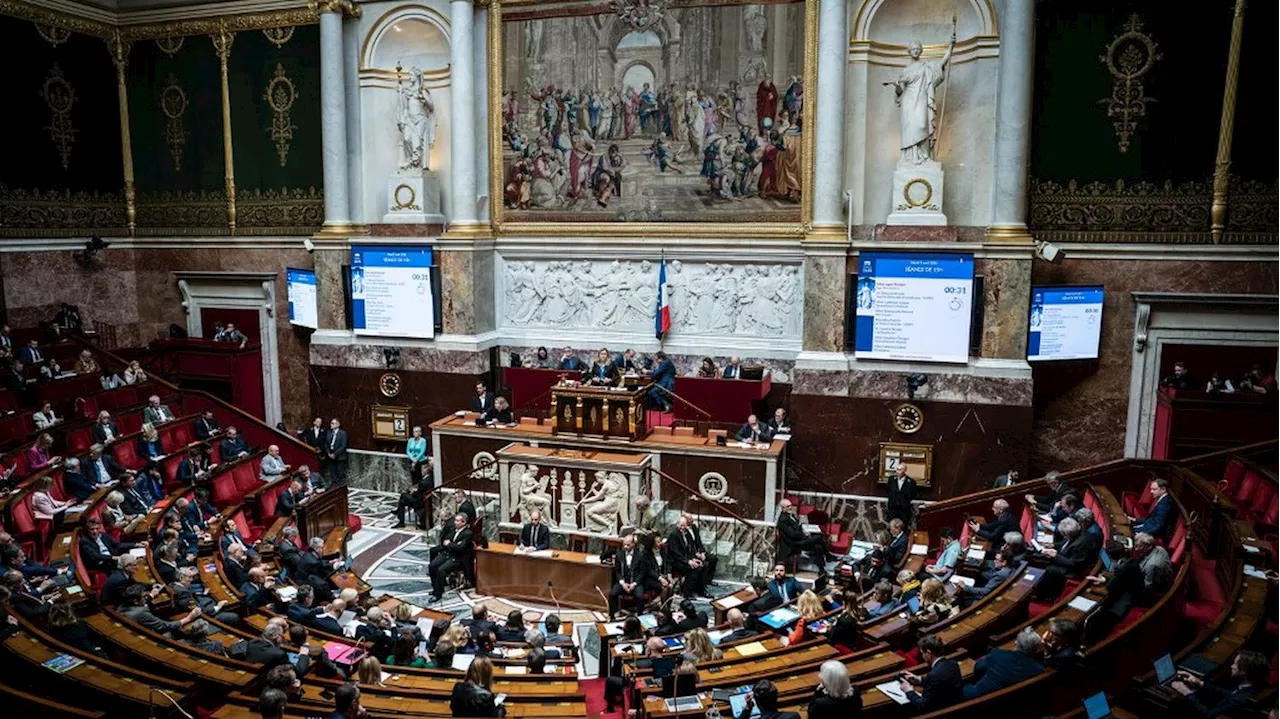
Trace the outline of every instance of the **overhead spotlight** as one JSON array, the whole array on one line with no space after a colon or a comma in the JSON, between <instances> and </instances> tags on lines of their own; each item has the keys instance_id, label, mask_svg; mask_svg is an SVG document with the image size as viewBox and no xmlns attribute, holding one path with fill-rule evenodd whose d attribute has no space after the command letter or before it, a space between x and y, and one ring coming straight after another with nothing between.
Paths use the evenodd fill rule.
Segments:
<instances>
[{"instance_id":1,"label":"overhead spotlight","mask_svg":"<svg viewBox=\"0 0 1280 719\"><path fill-rule=\"evenodd\" d=\"M384 360L386 368L391 369L399 365L401 350L395 347L387 347L383 349Z\"/></svg>"},{"instance_id":2,"label":"overhead spotlight","mask_svg":"<svg viewBox=\"0 0 1280 719\"><path fill-rule=\"evenodd\" d=\"M907 390L908 399L914 400L916 392L929 381L928 375L917 373L915 374L908 374L903 377Z\"/></svg>"},{"instance_id":3,"label":"overhead spotlight","mask_svg":"<svg viewBox=\"0 0 1280 719\"><path fill-rule=\"evenodd\" d=\"M1047 241L1039 240L1035 242L1035 253L1037 257L1047 262L1052 263L1058 262L1062 256L1061 250L1055 245Z\"/></svg>"},{"instance_id":4,"label":"overhead spotlight","mask_svg":"<svg viewBox=\"0 0 1280 719\"><path fill-rule=\"evenodd\" d=\"M105 241L99 236L94 236L85 242L84 249L75 253L73 256L76 261L85 265L90 264L99 252L110 247L110 242Z\"/></svg>"}]
</instances>

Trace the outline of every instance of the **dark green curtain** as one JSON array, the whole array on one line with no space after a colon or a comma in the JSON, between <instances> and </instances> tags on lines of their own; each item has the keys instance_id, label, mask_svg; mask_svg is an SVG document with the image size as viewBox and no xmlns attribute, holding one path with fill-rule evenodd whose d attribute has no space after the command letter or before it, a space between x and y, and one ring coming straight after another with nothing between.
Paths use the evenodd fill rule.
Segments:
<instances>
[{"instance_id":1,"label":"dark green curtain","mask_svg":"<svg viewBox=\"0 0 1280 719\"><path fill-rule=\"evenodd\" d=\"M292 36L279 47L260 30L237 33L229 65L229 87L231 99L235 173L238 195L244 191L321 188L322 184L320 108L319 39L318 25L294 27ZM270 131L278 115L266 95L275 80L276 106L288 107L287 120L281 118L291 129L283 162L280 150ZM278 81L277 70L283 71Z\"/></svg>"},{"instance_id":2,"label":"dark green curtain","mask_svg":"<svg viewBox=\"0 0 1280 719\"><path fill-rule=\"evenodd\" d=\"M1230 0L1211 0L1183 7L1143 0L1050 0L1038 3L1031 173L1035 178L1059 181L1204 181L1212 174L1220 123L1222 94L1234 3ZM1118 149L1117 136L1103 100L1110 97L1115 80L1099 58L1136 12L1142 21L1142 29L1158 46L1159 59L1142 80L1145 96L1155 99L1146 102L1146 116L1139 120L1126 154ZM1274 53L1268 59L1268 106L1275 106ZM1274 32L1274 2L1271 24L1261 23L1257 32ZM1274 113L1268 111L1271 141L1275 142ZM1275 168L1275 151L1268 153Z\"/></svg>"},{"instance_id":3,"label":"dark green curtain","mask_svg":"<svg viewBox=\"0 0 1280 719\"><path fill-rule=\"evenodd\" d=\"M143 196L154 197L161 193L213 191L221 192L225 189L221 92L219 63L208 35L187 36L174 56L164 53L153 39L134 42L130 65L129 98L136 184L142 205ZM173 84L182 92L168 91L170 113L178 114L182 140L179 165L175 166L174 153L166 137L169 120L161 103L166 87ZM184 108L179 97L186 99Z\"/></svg>"},{"instance_id":4,"label":"dark green curtain","mask_svg":"<svg viewBox=\"0 0 1280 719\"><path fill-rule=\"evenodd\" d=\"M5 139L4 159L0 161L0 184L12 189L30 189L120 193L123 186L122 153L116 73L103 39L73 32L67 40L55 46L41 37L34 22L0 15L0 67L4 67L6 106L0 114L0 136ZM74 132L64 168L60 148L51 137L52 113L41 92L56 65L73 94L69 115Z\"/></svg>"}]
</instances>

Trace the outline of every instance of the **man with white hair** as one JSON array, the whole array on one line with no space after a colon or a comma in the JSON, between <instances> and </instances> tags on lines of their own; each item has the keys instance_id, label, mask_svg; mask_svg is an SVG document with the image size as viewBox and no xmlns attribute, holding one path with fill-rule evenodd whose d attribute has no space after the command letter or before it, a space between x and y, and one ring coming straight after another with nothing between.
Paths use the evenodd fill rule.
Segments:
<instances>
[{"instance_id":1,"label":"man with white hair","mask_svg":"<svg viewBox=\"0 0 1280 719\"><path fill-rule=\"evenodd\" d=\"M268 447L268 454L262 459L260 477L265 482L270 482L279 478L287 473L292 469L291 465L285 463L280 454L280 450L279 446L273 444Z\"/></svg>"},{"instance_id":2,"label":"man with white hair","mask_svg":"<svg viewBox=\"0 0 1280 719\"><path fill-rule=\"evenodd\" d=\"M1037 597L1043 600L1050 600L1056 598L1065 586L1068 577L1092 565L1097 560L1099 547L1090 536L1082 532L1080 524L1073 517L1066 517L1058 523L1058 536L1053 547L1042 548L1040 554L1050 559L1049 565L1037 588Z\"/></svg>"},{"instance_id":3,"label":"man with white hair","mask_svg":"<svg viewBox=\"0 0 1280 719\"><path fill-rule=\"evenodd\" d=\"M732 356L722 370L722 377L726 379L737 379L741 378L741 361L739 356Z\"/></svg>"},{"instance_id":4,"label":"man with white hair","mask_svg":"<svg viewBox=\"0 0 1280 719\"><path fill-rule=\"evenodd\" d=\"M978 537L990 543L989 551L993 553L999 550L1003 545L1003 538L1005 533L1019 530L1018 518L1010 510L1009 503L1003 499L995 499L992 504L992 513L994 518L990 522L980 523L974 518L969 519L968 524L969 530Z\"/></svg>"},{"instance_id":5,"label":"man with white hair","mask_svg":"<svg viewBox=\"0 0 1280 719\"><path fill-rule=\"evenodd\" d=\"M1043 655L1043 640L1032 627L1027 627L1017 634L1014 651L998 648L992 650L974 665L975 680L965 685L963 691L963 699L967 701L999 690L1011 686L1043 672L1045 668L1040 659Z\"/></svg>"},{"instance_id":6,"label":"man with white hair","mask_svg":"<svg viewBox=\"0 0 1280 719\"><path fill-rule=\"evenodd\" d=\"M116 422L112 419L110 413L105 410L101 410L97 416L97 420L93 426L91 433L94 442L108 444L114 441L120 437L121 433Z\"/></svg>"},{"instance_id":7,"label":"man with white hair","mask_svg":"<svg viewBox=\"0 0 1280 719\"><path fill-rule=\"evenodd\" d=\"M1138 560L1144 579L1144 589L1148 596L1155 596L1163 593L1170 583L1175 572L1168 551L1164 548L1158 545L1156 540L1152 535L1140 532L1134 536L1132 553L1133 559Z\"/></svg>"},{"instance_id":8,"label":"man with white hair","mask_svg":"<svg viewBox=\"0 0 1280 719\"><path fill-rule=\"evenodd\" d=\"M160 399L158 395L151 395L148 399L148 406L144 409L143 416L144 422L155 426L175 420L175 416L167 405L161 404Z\"/></svg>"},{"instance_id":9,"label":"man with white hair","mask_svg":"<svg viewBox=\"0 0 1280 719\"><path fill-rule=\"evenodd\" d=\"M324 541L323 537L312 537L309 541L307 550L301 553L298 560L295 574L293 578L296 583L306 583L314 588L317 600L326 601L333 596L333 588L329 580L330 576L341 563L339 559L326 561L323 557Z\"/></svg>"}]
</instances>

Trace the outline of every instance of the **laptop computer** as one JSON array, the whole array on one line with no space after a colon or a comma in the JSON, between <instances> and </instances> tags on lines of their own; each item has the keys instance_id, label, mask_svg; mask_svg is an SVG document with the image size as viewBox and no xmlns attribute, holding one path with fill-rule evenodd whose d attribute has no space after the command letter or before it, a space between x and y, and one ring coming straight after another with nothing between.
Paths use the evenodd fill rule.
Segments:
<instances>
[{"instance_id":1,"label":"laptop computer","mask_svg":"<svg viewBox=\"0 0 1280 719\"><path fill-rule=\"evenodd\" d=\"M1176 669L1170 653L1166 653L1154 660L1153 665L1155 672L1157 685L1166 685L1176 677Z\"/></svg>"},{"instance_id":2,"label":"laptop computer","mask_svg":"<svg viewBox=\"0 0 1280 719\"><path fill-rule=\"evenodd\" d=\"M914 615L919 612L921 606L920 599L916 596L913 595L906 600L906 605L910 613Z\"/></svg>"},{"instance_id":3,"label":"laptop computer","mask_svg":"<svg viewBox=\"0 0 1280 719\"><path fill-rule=\"evenodd\" d=\"M1083 703L1088 719L1113 719L1114 715L1112 713L1105 693L1100 692L1084 699Z\"/></svg>"}]
</instances>

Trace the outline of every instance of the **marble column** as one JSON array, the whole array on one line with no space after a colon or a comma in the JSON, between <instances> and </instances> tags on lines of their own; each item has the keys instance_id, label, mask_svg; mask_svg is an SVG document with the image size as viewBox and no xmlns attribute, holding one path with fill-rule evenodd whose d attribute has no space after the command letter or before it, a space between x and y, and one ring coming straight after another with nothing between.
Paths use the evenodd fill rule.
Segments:
<instances>
[{"instance_id":1,"label":"marble column","mask_svg":"<svg viewBox=\"0 0 1280 719\"><path fill-rule=\"evenodd\" d=\"M815 148L821 148L821 161L814 163L813 185L805 187L813 196L813 222L815 234L844 236L844 222L842 206L844 163L845 72L848 52L847 0L820 0L818 38L817 92L810 97L816 98Z\"/></svg>"},{"instance_id":2,"label":"marble column","mask_svg":"<svg viewBox=\"0 0 1280 719\"><path fill-rule=\"evenodd\" d=\"M1034 65L1034 0L1004 0L1000 20L999 64L991 222L986 234L987 241L1030 243L1031 239L1026 226L1026 202Z\"/></svg>"},{"instance_id":3,"label":"marble column","mask_svg":"<svg viewBox=\"0 0 1280 719\"><path fill-rule=\"evenodd\" d=\"M473 86L474 124L477 129L475 133L475 161L476 191L480 199L477 204L477 216L482 218L487 216L487 202L489 194L489 173L488 88L487 57L486 53L489 11L483 7L477 7L475 11L473 38Z\"/></svg>"},{"instance_id":4,"label":"marble column","mask_svg":"<svg viewBox=\"0 0 1280 719\"><path fill-rule=\"evenodd\" d=\"M363 204L363 188L361 134L361 116L359 80L360 59L359 54L361 36L359 23L344 24L343 43L345 126L347 149L347 184L349 221L362 227L368 222Z\"/></svg>"},{"instance_id":5,"label":"marble column","mask_svg":"<svg viewBox=\"0 0 1280 719\"><path fill-rule=\"evenodd\" d=\"M475 111L473 96L477 89L474 80L474 11L472 0L452 0L450 17L452 104L451 111L451 181L452 199L448 225L449 233L472 234L478 228L477 205L477 178L476 171L477 153Z\"/></svg>"},{"instance_id":6,"label":"marble column","mask_svg":"<svg viewBox=\"0 0 1280 719\"><path fill-rule=\"evenodd\" d=\"M343 232L349 229L350 221L348 174L348 149L346 123L343 22L347 8L355 7L348 0L327 0L315 4L319 14L321 49L321 122L325 219L322 231Z\"/></svg>"}]
</instances>

